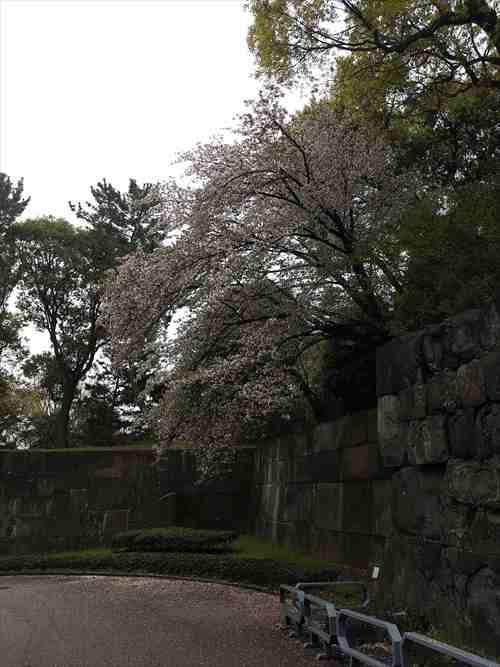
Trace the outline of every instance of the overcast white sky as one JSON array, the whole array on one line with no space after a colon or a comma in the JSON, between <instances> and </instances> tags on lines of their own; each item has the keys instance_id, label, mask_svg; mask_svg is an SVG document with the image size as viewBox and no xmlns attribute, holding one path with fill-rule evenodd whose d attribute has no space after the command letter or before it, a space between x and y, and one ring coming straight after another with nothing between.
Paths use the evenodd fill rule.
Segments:
<instances>
[{"instance_id":1,"label":"overcast white sky","mask_svg":"<svg viewBox=\"0 0 500 667\"><path fill-rule=\"evenodd\" d=\"M66 202L89 199L91 186L104 177L115 186L125 190L129 177L154 183L176 173L170 165L178 152L232 124L233 116L244 109L243 99L254 97L258 87L253 77L253 59L246 47L246 35L251 16L243 10L243 0L0 0L0 169L14 180L24 176L25 194L32 198L24 217L52 214L75 221ZM39 351L44 338L31 332L32 349Z\"/></svg>"},{"instance_id":2,"label":"overcast white sky","mask_svg":"<svg viewBox=\"0 0 500 667\"><path fill-rule=\"evenodd\" d=\"M175 153L229 125L235 113L243 109L243 99L254 96L258 84L252 78L253 62L245 44L249 18L241 0L1 0L1 116L0 169L14 178L25 177L25 193L32 197L25 216L52 214L73 219L66 201L82 201L90 196L89 188L103 177L124 190L131 176L140 182L161 180L173 173L170 165Z\"/></svg>"}]
</instances>

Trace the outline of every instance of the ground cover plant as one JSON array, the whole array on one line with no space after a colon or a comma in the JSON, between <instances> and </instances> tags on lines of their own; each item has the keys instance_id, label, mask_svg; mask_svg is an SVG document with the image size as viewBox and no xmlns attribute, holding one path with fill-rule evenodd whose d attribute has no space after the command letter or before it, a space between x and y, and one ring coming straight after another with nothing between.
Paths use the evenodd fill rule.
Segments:
<instances>
[{"instance_id":1,"label":"ground cover plant","mask_svg":"<svg viewBox=\"0 0 500 667\"><path fill-rule=\"evenodd\" d=\"M145 530L126 531L113 536L111 546L113 551L168 552L230 552L230 544L239 536L233 531L199 530L177 526L166 528L156 528Z\"/></svg>"},{"instance_id":2,"label":"ground cover plant","mask_svg":"<svg viewBox=\"0 0 500 667\"><path fill-rule=\"evenodd\" d=\"M154 550L149 552L113 551L109 548L54 553L4 557L0 558L0 574L22 572L99 572L112 574L153 574L186 577L195 577L258 586L277 593L281 583L294 584L302 580L312 581L320 577L335 578L336 572L328 562L308 559L286 550L272 555L272 551L266 542L245 536L232 544L234 553L178 552L159 552Z\"/></svg>"}]
</instances>

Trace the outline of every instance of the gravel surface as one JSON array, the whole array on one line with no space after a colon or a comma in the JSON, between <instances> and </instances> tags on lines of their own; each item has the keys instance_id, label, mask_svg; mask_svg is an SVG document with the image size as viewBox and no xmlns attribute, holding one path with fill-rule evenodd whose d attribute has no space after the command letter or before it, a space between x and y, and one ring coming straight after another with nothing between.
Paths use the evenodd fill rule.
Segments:
<instances>
[{"instance_id":1,"label":"gravel surface","mask_svg":"<svg viewBox=\"0 0 500 667\"><path fill-rule=\"evenodd\" d=\"M194 666L241 667L271 666L310 667L316 663L314 653L304 651L301 644L289 639L275 628L279 621L279 600L277 596L216 584L154 578L83 576L0 576L0 662L7 667L186 667Z\"/></svg>"}]
</instances>

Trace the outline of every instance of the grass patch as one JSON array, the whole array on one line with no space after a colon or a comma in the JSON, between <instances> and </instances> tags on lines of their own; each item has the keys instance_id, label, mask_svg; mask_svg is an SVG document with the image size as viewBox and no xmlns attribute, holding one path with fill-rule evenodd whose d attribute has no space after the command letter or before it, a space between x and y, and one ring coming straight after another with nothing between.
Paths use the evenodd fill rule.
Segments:
<instances>
[{"instance_id":1,"label":"grass patch","mask_svg":"<svg viewBox=\"0 0 500 667\"><path fill-rule=\"evenodd\" d=\"M251 535L241 535L233 544L234 553L235 558L245 558L249 557L257 559L269 559L280 563L291 564L301 567L320 570L332 568L331 562L321 559L316 559L305 556L301 553L289 550L287 547L278 545Z\"/></svg>"}]
</instances>

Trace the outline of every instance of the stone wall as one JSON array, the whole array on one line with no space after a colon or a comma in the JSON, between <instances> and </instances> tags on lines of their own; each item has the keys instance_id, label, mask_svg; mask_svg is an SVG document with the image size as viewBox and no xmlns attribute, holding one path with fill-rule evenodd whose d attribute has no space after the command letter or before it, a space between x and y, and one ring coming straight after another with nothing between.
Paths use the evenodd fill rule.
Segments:
<instances>
[{"instance_id":1,"label":"stone wall","mask_svg":"<svg viewBox=\"0 0 500 667\"><path fill-rule=\"evenodd\" d=\"M385 550L386 587L394 604L423 610L439 625L446 624L450 633L462 636L469 634L472 642L499 648L500 642L500 300L484 308L467 311L440 324L393 341L378 350L377 363L378 425L380 450L385 467L392 470L392 500L393 529Z\"/></svg>"},{"instance_id":2,"label":"stone wall","mask_svg":"<svg viewBox=\"0 0 500 667\"><path fill-rule=\"evenodd\" d=\"M366 568L370 562L381 560L387 538L391 530L390 504L392 471L384 470L377 442L377 410L372 410L342 417L333 422L323 423L305 433L286 435L259 448L256 463L258 510L256 532L261 536L303 551L328 558L335 562Z\"/></svg>"},{"instance_id":3,"label":"stone wall","mask_svg":"<svg viewBox=\"0 0 500 667\"><path fill-rule=\"evenodd\" d=\"M402 608L448 630L448 636L497 651L500 644L500 293L497 301L481 309L469 310L438 325L394 340L377 350L377 410L348 415L320 425L306 433L287 435L259 446L256 459L257 534L312 555L325 556L340 565L364 569L375 562L382 566L382 591L390 608Z\"/></svg>"},{"instance_id":4,"label":"stone wall","mask_svg":"<svg viewBox=\"0 0 500 667\"><path fill-rule=\"evenodd\" d=\"M189 450L173 449L163 452L158 463L160 490L165 503L175 504L175 524L196 528L231 529L248 532L253 531L255 519L254 468L254 447L241 447L236 454L236 463L230 479L202 483L198 483L193 453Z\"/></svg>"},{"instance_id":5,"label":"stone wall","mask_svg":"<svg viewBox=\"0 0 500 667\"><path fill-rule=\"evenodd\" d=\"M154 451L142 449L98 449L91 450L74 450L0 451L0 551L7 553L20 553L49 548L70 548L99 544L102 539L103 524L106 523L108 532L112 532L114 517L109 512L128 509L128 524L132 527L153 527L164 522ZM116 517L122 527L124 523L123 513Z\"/></svg>"}]
</instances>

